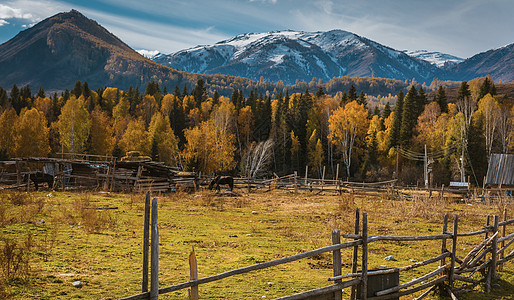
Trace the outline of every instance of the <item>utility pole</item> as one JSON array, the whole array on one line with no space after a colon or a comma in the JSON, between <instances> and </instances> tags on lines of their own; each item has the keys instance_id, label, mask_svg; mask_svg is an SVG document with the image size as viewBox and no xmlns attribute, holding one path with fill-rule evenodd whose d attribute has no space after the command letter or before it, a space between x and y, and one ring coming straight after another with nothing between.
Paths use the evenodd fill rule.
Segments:
<instances>
[{"instance_id":1,"label":"utility pole","mask_svg":"<svg viewBox=\"0 0 514 300\"><path fill-rule=\"evenodd\" d=\"M465 182L464 165L464 153L465 149L464 151L465 145L464 141L463 139L462 146L461 163L461 182Z\"/></svg>"},{"instance_id":2,"label":"utility pole","mask_svg":"<svg viewBox=\"0 0 514 300\"><path fill-rule=\"evenodd\" d=\"M426 143L424 146L424 174L425 184L425 188L428 188L428 165L427 150Z\"/></svg>"}]
</instances>

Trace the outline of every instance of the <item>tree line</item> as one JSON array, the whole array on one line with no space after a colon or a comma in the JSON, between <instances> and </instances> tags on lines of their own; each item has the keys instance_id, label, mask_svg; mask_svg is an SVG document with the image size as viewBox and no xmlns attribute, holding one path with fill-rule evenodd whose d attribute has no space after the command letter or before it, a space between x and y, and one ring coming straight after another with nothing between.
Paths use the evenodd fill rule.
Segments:
<instances>
[{"instance_id":1,"label":"tree line","mask_svg":"<svg viewBox=\"0 0 514 300\"><path fill-rule=\"evenodd\" d=\"M404 183L413 184L422 178L423 160L421 156L426 145L434 185L471 176L474 183L481 184L487 168L488 159L492 152L507 153L513 150L514 108L504 99L497 98L495 84L488 76L461 83L456 103L448 103L444 87L440 85L433 98L429 99L422 86L411 84L406 93L400 88L397 95L385 97L386 105L368 103L369 96L352 84L346 89L328 94L322 86L309 85L303 92L276 91L273 95L261 93L256 87L247 94L236 88L230 97L220 95L217 91L209 92L204 81L200 78L191 90L185 85L170 91L151 81L144 91L131 87L124 91L108 86L91 91L87 82L77 81L72 89L48 97L42 87L34 96L28 85L19 89L15 84L9 93L0 87L0 158L36 156L53 156L62 152L122 156L129 151L137 151L158 161L187 170L201 171L208 174L221 173L254 177L287 174L297 170L301 175L308 169L309 176L320 177L326 168L328 177L334 174L338 163L341 167L340 177L358 180L373 181L399 176ZM400 172L394 175L397 159Z\"/></svg>"}]
</instances>

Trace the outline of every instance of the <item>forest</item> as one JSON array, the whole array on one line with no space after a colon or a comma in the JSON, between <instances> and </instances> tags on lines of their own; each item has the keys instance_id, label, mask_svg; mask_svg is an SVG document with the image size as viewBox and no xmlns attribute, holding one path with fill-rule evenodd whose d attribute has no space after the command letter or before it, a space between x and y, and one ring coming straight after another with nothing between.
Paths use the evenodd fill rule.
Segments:
<instances>
[{"instance_id":1,"label":"forest","mask_svg":"<svg viewBox=\"0 0 514 300\"><path fill-rule=\"evenodd\" d=\"M432 185L447 184L451 181L469 180L472 184L481 185L486 174L488 159L492 153L508 153L514 151L514 107L509 99L498 96L494 82L488 76L460 83L455 103L449 103L444 84L432 88L437 92L428 97L423 85L397 86L398 93L384 97L367 95L354 81L347 85L322 85L313 80L302 92L290 91L282 86L276 86L273 93L264 93L255 87L246 93L239 89L234 89L230 97L222 96L215 90L209 90L202 78L192 88L175 86L172 93L155 82L148 83L144 91L131 87L124 91L113 87L90 89L87 82L77 81L71 90L47 95L42 86L34 95L29 86L19 87L14 84L10 91L0 88L0 160L18 157L38 157L55 156L59 153L83 153L121 157L129 151L138 151L154 160L186 170L200 171L204 174L229 174L246 177L268 177L296 172L303 176L307 170L309 177L321 177L325 169L327 177L334 177L337 164L341 166L340 178L362 181L373 181L397 178L404 184L416 184L422 181L425 158L427 162Z\"/></svg>"}]
</instances>

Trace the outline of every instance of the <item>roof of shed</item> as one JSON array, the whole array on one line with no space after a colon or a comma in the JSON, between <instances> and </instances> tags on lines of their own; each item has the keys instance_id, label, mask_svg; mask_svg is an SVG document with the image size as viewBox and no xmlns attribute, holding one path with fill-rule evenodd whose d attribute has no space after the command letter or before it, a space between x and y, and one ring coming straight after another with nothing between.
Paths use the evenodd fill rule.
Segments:
<instances>
[{"instance_id":1,"label":"roof of shed","mask_svg":"<svg viewBox=\"0 0 514 300\"><path fill-rule=\"evenodd\" d=\"M514 154L492 154L490 158L486 179L486 184L491 185L514 186Z\"/></svg>"}]
</instances>

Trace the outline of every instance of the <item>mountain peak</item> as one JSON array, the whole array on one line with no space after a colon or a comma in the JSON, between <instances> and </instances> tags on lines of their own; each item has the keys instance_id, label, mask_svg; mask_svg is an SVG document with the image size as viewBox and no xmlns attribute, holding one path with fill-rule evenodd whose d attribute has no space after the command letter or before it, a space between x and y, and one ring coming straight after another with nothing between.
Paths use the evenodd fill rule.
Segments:
<instances>
[{"instance_id":1,"label":"mountain peak","mask_svg":"<svg viewBox=\"0 0 514 300\"><path fill-rule=\"evenodd\" d=\"M403 53L364 38L350 32L338 29L327 31L308 32L289 30L241 34L212 45L203 45L180 51L176 53L154 59L159 63L188 72L214 74L220 73L228 75L247 77L254 80L259 80L261 76L273 81L281 80L287 83L293 83L297 80L311 81L313 77L325 80L344 75L394 78L402 80L415 78L422 82L430 77L437 68L426 62L409 57Z\"/></svg>"}]
</instances>

